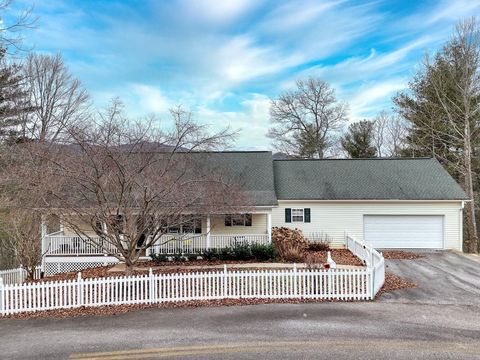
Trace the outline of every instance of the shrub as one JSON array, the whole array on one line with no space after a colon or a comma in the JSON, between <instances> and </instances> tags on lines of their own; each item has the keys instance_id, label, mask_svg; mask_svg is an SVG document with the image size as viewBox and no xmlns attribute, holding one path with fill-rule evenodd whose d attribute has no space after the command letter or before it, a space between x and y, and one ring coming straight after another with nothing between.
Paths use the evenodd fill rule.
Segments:
<instances>
[{"instance_id":1,"label":"shrub","mask_svg":"<svg viewBox=\"0 0 480 360\"><path fill-rule=\"evenodd\" d=\"M252 257L259 261L266 261L271 260L275 258L275 248L273 244L252 244L251 247L251 251Z\"/></svg>"},{"instance_id":2,"label":"shrub","mask_svg":"<svg viewBox=\"0 0 480 360\"><path fill-rule=\"evenodd\" d=\"M309 253L307 253L304 258L304 263L306 264L306 268L310 270L322 269L323 267L323 262L321 257L317 256L317 254Z\"/></svg>"},{"instance_id":3,"label":"shrub","mask_svg":"<svg viewBox=\"0 0 480 360\"><path fill-rule=\"evenodd\" d=\"M330 249L330 242L326 240L322 240L320 241L316 241L312 242L312 241L308 243L308 245L307 249L310 251L329 251Z\"/></svg>"},{"instance_id":4,"label":"shrub","mask_svg":"<svg viewBox=\"0 0 480 360\"><path fill-rule=\"evenodd\" d=\"M188 261L195 261L197 260L199 255L197 254L189 254L185 257L187 257Z\"/></svg>"},{"instance_id":5,"label":"shrub","mask_svg":"<svg viewBox=\"0 0 480 360\"><path fill-rule=\"evenodd\" d=\"M280 260L287 261L299 261L300 258L303 258L303 255L308 245L307 241L300 230L296 229L295 230L288 228L283 227L279 228L276 227L272 229L272 241L275 247L276 252L277 256Z\"/></svg>"},{"instance_id":6,"label":"shrub","mask_svg":"<svg viewBox=\"0 0 480 360\"><path fill-rule=\"evenodd\" d=\"M150 254L150 256L152 260L156 264L158 265L164 262L168 261L168 256L163 254Z\"/></svg>"},{"instance_id":7,"label":"shrub","mask_svg":"<svg viewBox=\"0 0 480 360\"><path fill-rule=\"evenodd\" d=\"M234 248L230 247L228 247L220 249L219 254L219 260L232 260L235 258L232 249Z\"/></svg>"},{"instance_id":8,"label":"shrub","mask_svg":"<svg viewBox=\"0 0 480 360\"><path fill-rule=\"evenodd\" d=\"M214 260L218 260L220 259L219 254L217 249L213 248L214 249L206 249L201 255L203 259L210 261Z\"/></svg>"},{"instance_id":9,"label":"shrub","mask_svg":"<svg viewBox=\"0 0 480 360\"><path fill-rule=\"evenodd\" d=\"M177 254L173 254L173 261L178 262L184 261L186 260L185 256L184 256L181 254L175 253Z\"/></svg>"},{"instance_id":10,"label":"shrub","mask_svg":"<svg viewBox=\"0 0 480 360\"><path fill-rule=\"evenodd\" d=\"M251 247L248 243L245 244L236 244L235 246L231 247L231 250L232 260L239 260L243 261L253 259Z\"/></svg>"},{"instance_id":11,"label":"shrub","mask_svg":"<svg viewBox=\"0 0 480 360\"><path fill-rule=\"evenodd\" d=\"M304 250L300 248L297 246L291 246L293 247L288 247L283 249L281 260L289 262L296 262L296 263L305 261L304 260Z\"/></svg>"}]
</instances>

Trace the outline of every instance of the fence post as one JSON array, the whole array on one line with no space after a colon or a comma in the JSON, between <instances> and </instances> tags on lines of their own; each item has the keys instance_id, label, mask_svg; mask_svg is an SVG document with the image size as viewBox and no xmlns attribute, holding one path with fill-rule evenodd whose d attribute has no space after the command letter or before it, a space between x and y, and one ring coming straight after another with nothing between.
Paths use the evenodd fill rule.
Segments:
<instances>
[{"instance_id":1,"label":"fence post","mask_svg":"<svg viewBox=\"0 0 480 360\"><path fill-rule=\"evenodd\" d=\"M154 301L154 293L155 295L154 286L154 277L152 268L150 266L149 273L149 302L151 305Z\"/></svg>"},{"instance_id":2,"label":"fence post","mask_svg":"<svg viewBox=\"0 0 480 360\"><path fill-rule=\"evenodd\" d=\"M77 275L77 306L80 307L84 305L84 285L83 287L84 281L81 276L81 272L78 272Z\"/></svg>"},{"instance_id":3,"label":"fence post","mask_svg":"<svg viewBox=\"0 0 480 360\"><path fill-rule=\"evenodd\" d=\"M3 315L5 311L4 302L4 284L3 279L4 278L0 277L0 315Z\"/></svg>"},{"instance_id":4,"label":"fence post","mask_svg":"<svg viewBox=\"0 0 480 360\"><path fill-rule=\"evenodd\" d=\"M227 296L227 291L228 287L227 285L228 277L227 266L228 265L224 264L224 270L222 280L223 278L223 291L222 298L226 298Z\"/></svg>"},{"instance_id":5,"label":"fence post","mask_svg":"<svg viewBox=\"0 0 480 360\"><path fill-rule=\"evenodd\" d=\"M295 262L293 265L293 274L294 278L293 279L294 293L294 297L298 297L297 280L297 267Z\"/></svg>"},{"instance_id":6,"label":"fence post","mask_svg":"<svg viewBox=\"0 0 480 360\"><path fill-rule=\"evenodd\" d=\"M328 271L328 290L329 292L328 296L329 298L332 297L333 277L332 273L332 269L330 268L326 271Z\"/></svg>"}]
</instances>

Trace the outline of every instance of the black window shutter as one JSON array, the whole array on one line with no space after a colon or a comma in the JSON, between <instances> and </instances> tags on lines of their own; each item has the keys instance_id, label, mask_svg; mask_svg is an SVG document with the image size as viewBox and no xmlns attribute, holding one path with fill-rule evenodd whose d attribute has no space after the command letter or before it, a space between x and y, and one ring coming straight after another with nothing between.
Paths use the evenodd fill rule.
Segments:
<instances>
[{"instance_id":1,"label":"black window shutter","mask_svg":"<svg viewBox=\"0 0 480 360\"><path fill-rule=\"evenodd\" d=\"M286 223L290 223L291 221L291 208L285 208L285 221Z\"/></svg>"},{"instance_id":2,"label":"black window shutter","mask_svg":"<svg viewBox=\"0 0 480 360\"><path fill-rule=\"evenodd\" d=\"M311 209L309 208L305 208L304 211L304 222L306 223L310 223L311 221Z\"/></svg>"},{"instance_id":3,"label":"black window shutter","mask_svg":"<svg viewBox=\"0 0 480 360\"><path fill-rule=\"evenodd\" d=\"M231 226L232 222L232 220L231 215L226 215L225 218L225 226Z\"/></svg>"},{"instance_id":4,"label":"black window shutter","mask_svg":"<svg viewBox=\"0 0 480 360\"><path fill-rule=\"evenodd\" d=\"M252 226L252 214L245 214L245 226Z\"/></svg>"}]
</instances>

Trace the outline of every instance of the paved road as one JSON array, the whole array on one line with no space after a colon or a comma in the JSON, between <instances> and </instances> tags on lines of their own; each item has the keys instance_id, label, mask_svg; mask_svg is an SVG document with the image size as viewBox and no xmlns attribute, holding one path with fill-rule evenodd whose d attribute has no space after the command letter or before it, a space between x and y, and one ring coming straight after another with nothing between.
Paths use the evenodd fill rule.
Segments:
<instances>
[{"instance_id":1,"label":"paved road","mask_svg":"<svg viewBox=\"0 0 480 360\"><path fill-rule=\"evenodd\" d=\"M413 269L419 269L418 289L401 291L375 302L353 303L285 304L215 308L183 309L152 309L108 317L90 317L67 319L0 320L0 359L99 359L107 360L164 358L183 359L293 359L306 358L373 359L378 358L401 359L480 359L480 308L478 275L480 271L480 263L453 253L428 254L426 258L414 261L398 260L388 262L389 270L400 274L413 275ZM433 295L441 296L443 300L432 300Z\"/></svg>"}]
</instances>

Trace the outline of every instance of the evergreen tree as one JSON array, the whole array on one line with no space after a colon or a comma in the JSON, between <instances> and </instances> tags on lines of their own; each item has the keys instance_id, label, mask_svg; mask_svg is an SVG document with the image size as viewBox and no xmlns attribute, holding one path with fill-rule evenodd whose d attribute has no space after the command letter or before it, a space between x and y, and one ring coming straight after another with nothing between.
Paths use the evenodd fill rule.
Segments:
<instances>
[{"instance_id":1,"label":"evergreen tree","mask_svg":"<svg viewBox=\"0 0 480 360\"><path fill-rule=\"evenodd\" d=\"M376 157L376 149L373 143L374 137L374 122L366 120L364 120L350 125L346 134L342 137L341 142L342 147L348 154L349 158L371 158Z\"/></svg>"},{"instance_id":2,"label":"evergreen tree","mask_svg":"<svg viewBox=\"0 0 480 360\"><path fill-rule=\"evenodd\" d=\"M0 139L6 142L16 142L25 140L25 135L21 132L24 115L33 110L28 100L28 93L27 89L24 85L24 80L22 74L21 66L17 64L10 64L6 59L6 53L5 49L0 49Z\"/></svg>"}]
</instances>

